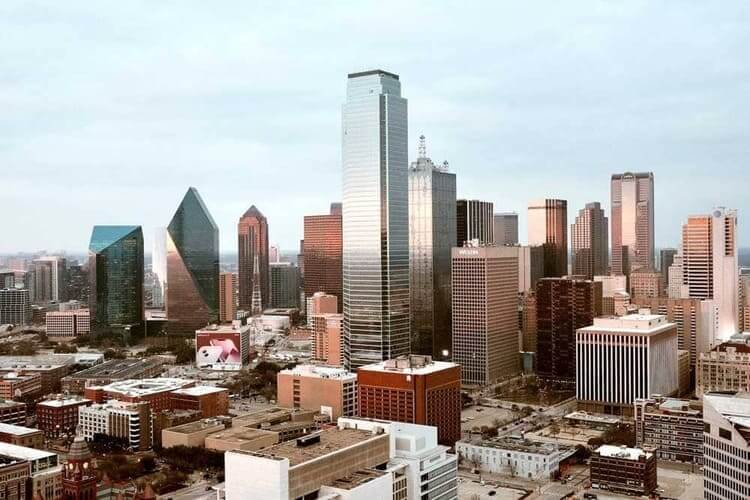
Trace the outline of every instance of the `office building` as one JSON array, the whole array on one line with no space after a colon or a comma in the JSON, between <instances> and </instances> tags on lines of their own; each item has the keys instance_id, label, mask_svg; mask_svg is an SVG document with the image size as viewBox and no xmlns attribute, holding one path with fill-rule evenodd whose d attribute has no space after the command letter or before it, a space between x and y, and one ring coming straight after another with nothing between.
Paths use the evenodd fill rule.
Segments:
<instances>
[{"instance_id":1,"label":"office building","mask_svg":"<svg viewBox=\"0 0 750 500\"><path fill-rule=\"evenodd\" d=\"M341 416L355 416L357 409L357 375L339 368L302 364L290 369L281 370L277 375L277 402L280 407L318 411L329 416L334 423Z\"/></svg>"},{"instance_id":2,"label":"office building","mask_svg":"<svg viewBox=\"0 0 750 500\"><path fill-rule=\"evenodd\" d=\"M705 394L712 392L750 392L750 345L745 341L730 342L730 341L716 346L709 352L698 354L696 369L696 396L701 397Z\"/></svg>"},{"instance_id":3,"label":"office building","mask_svg":"<svg viewBox=\"0 0 750 500\"><path fill-rule=\"evenodd\" d=\"M493 225L494 245L499 246L514 245L518 245L519 241L518 232L518 214L514 212L508 212L504 213L495 213L493 217Z\"/></svg>"},{"instance_id":4,"label":"office building","mask_svg":"<svg viewBox=\"0 0 750 500\"><path fill-rule=\"evenodd\" d=\"M62 378L61 383L63 391L72 394L83 394L86 387L100 387L122 380L147 378L159 376L164 369L164 359L156 356L145 358L137 358L115 359L104 362Z\"/></svg>"},{"instance_id":5,"label":"office building","mask_svg":"<svg viewBox=\"0 0 750 500\"><path fill-rule=\"evenodd\" d=\"M630 295L633 300L640 298L655 298L664 296L664 291L662 287L663 281L661 273L652 268L643 267L636 270L632 271L629 278L630 282Z\"/></svg>"},{"instance_id":6,"label":"office building","mask_svg":"<svg viewBox=\"0 0 750 500\"><path fill-rule=\"evenodd\" d=\"M359 417L412 423L433 426L438 428L438 442L451 447L460 439L461 399L460 389L461 383L460 367L454 363L434 361L429 356L411 355L361 367L357 371Z\"/></svg>"},{"instance_id":7,"label":"office building","mask_svg":"<svg viewBox=\"0 0 750 500\"><path fill-rule=\"evenodd\" d=\"M30 464L25 460L0 456L0 490L2 490L6 499L11 500L25 500L27 497L27 483L30 477Z\"/></svg>"},{"instance_id":8,"label":"office building","mask_svg":"<svg viewBox=\"0 0 750 500\"><path fill-rule=\"evenodd\" d=\"M344 362L343 325L343 314L338 314L316 314L311 317L312 323L311 356L312 361L334 367L342 367Z\"/></svg>"},{"instance_id":9,"label":"office building","mask_svg":"<svg viewBox=\"0 0 750 500\"><path fill-rule=\"evenodd\" d=\"M78 301L85 304L89 303L90 279L87 265L81 265L76 263L68 266L67 271L66 296L69 301Z\"/></svg>"},{"instance_id":10,"label":"office building","mask_svg":"<svg viewBox=\"0 0 750 500\"><path fill-rule=\"evenodd\" d=\"M17 402L10 400L2 400L0 403L0 422L3 423L18 425L26 425L26 404L21 402Z\"/></svg>"},{"instance_id":11,"label":"office building","mask_svg":"<svg viewBox=\"0 0 750 500\"><path fill-rule=\"evenodd\" d=\"M156 285L154 288L155 292L152 298L152 306L162 308L165 306L167 283L167 227L155 227L153 244L151 256L151 270L153 274Z\"/></svg>"},{"instance_id":12,"label":"office building","mask_svg":"<svg viewBox=\"0 0 750 500\"><path fill-rule=\"evenodd\" d=\"M37 403L36 407L37 427L47 436L51 438L56 438L65 435L74 435L78 422L78 407L91 405L92 401L81 397L57 395L57 397Z\"/></svg>"},{"instance_id":13,"label":"office building","mask_svg":"<svg viewBox=\"0 0 750 500\"><path fill-rule=\"evenodd\" d=\"M203 385L201 386L187 387L171 391L169 395L169 411L198 411L201 418L205 418L216 417L229 414L229 390L221 387L207 386Z\"/></svg>"},{"instance_id":14,"label":"office building","mask_svg":"<svg viewBox=\"0 0 750 500\"><path fill-rule=\"evenodd\" d=\"M461 247L467 242L477 240L480 245L494 245L494 226L493 203L485 201L460 199L456 203L456 246Z\"/></svg>"},{"instance_id":15,"label":"office building","mask_svg":"<svg viewBox=\"0 0 750 500\"><path fill-rule=\"evenodd\" d=\"M338 297L322 292L314 292L311 296L307 297L306 302L305 313L308 320L308 326L312 326L312 317L319 314L337 314L340 310L338 307L339 301Z\"/></svg>"},{"instance_id":16,"label":"office building","mask_svg":"<svg viewBox=\"0 0 750 500\"><path fill-rule=\"evenodd\" d=\"M683 226L682 235L683 265L683 280L690 298L707 299L713 300L717 309L717 338L724 340L738 332L738 265L736 233L737 227L737 211L721 207L714 209L710 215L691 216Z\"/></svg>"},{"instance_id":17,"label":"office building","mask_svg":"<svg viewBox=\"0 0 750 500\"><path fill-rule=\"evenodd\" d=\"M11 481L11 488L15 488L14 479L26 478L25 490L26 494L16 498L23 499L56 499L63 498L62 475L62 466L59 462L59 458L57 454L46 451L5 443L0 443L0 466L3 462L7 464L16 463L23 464L25 471L15 470L13 479L10 475L5 478ZM4 497L10 499L11 495Z\"/></svg>"},{"instance_id":18,"label":"office building","mask_svg":"<svg viewBox=\"0 0 750 500\"><path fill-rule=\"evenodd\" d=\"M325 215L313 215L304 217L304 223L303 258L300 262L300 268L304 267L304 293L306 299L318 292L323 292L336 297L338 302L336 312L343 310L343 294L342 261L343 257L341 204L331 204L330 213Z\"/></svg>"},{"instance_id":19,"label":"office building","mask_svg":"<svg viewBox=\"0 0 750 500\"><path fill-rule=\"evenodd\" d=\"M459 364L462 370L462 383L470 385L487 385L520 374L520 364L518 334L518 266L517 251L511 247L464 247L452 249L452 289L453 361Z\"/></svg>"},{"instance_id":20,"label":"office building","mask_svg":"<svg viewBox=\"0 0 750 500\"><path fill-rule=\"evenodd\" d=\"M32 373L24 374L12 371L0 374L0 398L7 400L15 399L16 400L23 400L26 398L33 398L43 394L42 389L42 378L40 374L36 373Z\"/></svg>"},{"instance_id":21,"label":"office building","mask_svg":"<svg viewBox=\"0 0 750 500\"><path fill-rule=\"evenodd\" d=\"M342 150L343 172L343 299L345 354L345 365L349 369L410 353L408 204L407 101L401 95L401 86L398 75L379 70L349 74L346 101L343 107L343 145Z\"/></svg>"},{"instance_id":22,"label":"office building","mask_svg":"<svg viewBox=\"0 0 750 500\"><path fill-rule=\"evenodd\" d=\"M168 320L168 330L170 334L192 336L197 329L218 321L219 309L219 232L217 226L196 189L190 187L167 228L167 294L166 309Z\"/></svg>"},{"instance_id":23,"label":"office building","mask_svg":"<svg viewBox=\"0 0 750 500\"><path fill-rule=\"evenodd\" d=\"M238 224L238 255L239 277L239 309L248 311L252 309L253 292L256 288L260 291L262 308L267 307L270 302L269 251L268 226L266 218L253 204L240 218ZM257 263L258 271L256 278L254 268Z\"/></svg>"},{"instance_id":24,"label":"office building","mask_svg":"<svg viewBox=\"0 0 750 500\"><path fill-rule=\"evenodd\" d=\"M602 315L609 316L615 315L615 304L616 298L622 297L622 293L627 295L627 277L623 275L604 275L600 276L594 276L592 280L602 283Z\"/></svg>"},{"instance_id":25,"label":"office building","mask_svg":"<svg viewBox=\"0 0 750 500\"><path fill-rule=\"evenodd\" d=\"M522 352L537 352L537 300L535 291L530 291L522 297L521 327L522 335Z\"/></svg>"},{"instance_id":26,"label":"office building","mask_svg":"<svg viewBox=\"0 0 750 500\"><path fill-rule=\"evenodd\" d=\"M29 292L27 289L5 288L7 289L0 289L0 325L8 324L21 326L31 324L32 320L32 312Z\"/></svg>"},{"instance_id":27,"label":"office building","mask_svg":"<svg viewBox=\"0 0 750 500\"><path fill-rule=\"evenodd\" d=\"M8 269L4 269L0 268L0 289L6 289L15 288L16 284L15 271Z\"/></svg>"},{"instance_id":28,"label":"office building","mask_svg":"<svg viewBox=\"0 0 750 500\"><path fill-rule=\"evenodd\" d=\"M34 279L34 284L33 288L34 292L33 302L37 303L58 302L67 300L66 293L66 260L59 256L43 256L33 261L31 267ZM27 285L26 288L32 288Z\"/></svg>"},{"instance_id":29,"label":"office building","mask_svg":"<svg viewBox=\"0 0 750 500\"><path fill-rule=\"evenodd\" d=\"M66 339L70 340L82 336L89 335L90 331L90 311L86 309L73 310L60 312L58 311L51 311L46 313L46 334L49 339Z\"/></svg>"},{"instance_id":30,"label":"office building","mask_svg":"<svg viewBox=\"0 0 750 500\"><path fill-rule=\"evenodd\" d=\"M550 443L541 443L528 441L521 438L504 437L478 440L464 440L456 442L456 452L471 464L476 464L478 469L483 472L498 474L545 482L553 480L559 475L561 463L575 453L575 448L570 446L562 446Z\"/></svg>"},{"instance_id":31,"label":"office building","mask_svg":"<svg viewBox=\"0 0 750 500\"><path fill-rule=\"evenodd\" d=\"M17 425L0 423L0 442L5 443L32 448L42 448L44 445L44 434L38 429Z\"/></svg>"},{"instance_id":32,"label":"office building","mask_svg":"<svg viewBox=\"0 0 750 500\"><path fill-rule=\"evenodd\" d=\"M668 288L669 280L669 269L672 265L674 263L674 259L678 252L678 249L674 248L662 248L659 253L659 270L662 275L662 287L665 292Z\"/></svg>"},{"instance_id":33,"label":"office building","mask_svg":"<svg viewBox=\"0 0 750 500\"><path fill-rule=\"evenodd\" d=\"M628 172L621 174L613 174L611 178L611 274L628 276L632 270L644 267L653 267L655 254L654 237L654 176L652 172L632 173Z\"/></svg>"},{"instance_id":34,"label":"office building","mask_svg":"<svg viewBox=\"0 0 750 500\"><path fill-rule=\"evenodd\" d=\"M654 449L658 459L666 461L688 463L699 465L703 463L703 424L702 405L701 401L666 398L659 395L648 399L636 399L634 405L634 412L636 447Z\"/></svg>"},{"instance_id":35,"label":"office building","mask_svg":"<svg viewBox=\"0 0 750 500\"><path fill-rule=\"evenodd\" d=\"M519 282L518 293L523 294L535 290L538 280L544 276L544 248L540 246L519 246L508 246L517 252L518 264L518 276Z\"/></svg>"},{"instance_id":36,"label":"office building","mask_svg":"<svg viewBox=\"0 0 750 500\"><path fill-rule=\"evenodd\" d=\"M750 469L750 394L744 392L733 394L712 394L704 396L704 459L703 470L704 498L710 500L750 499L750 479L747 474Z\"/></svg>"},{"instance_id":37,"label":"office building","mask_svg":"<svg viewBox=\"0 0 750 500\"><path fill-rule=\"evenodd\" d=\"M645 450L623 446L603 445L593 452L590 459L590 480L592 487L623 494L641 496L650 495L657 487L657 459L653 450Z\"/></svg>"},{"instance_id":38,"label":"office building","mask_svg":"<svg viewBox=\"0 0 750 500\"><path fill-rule=\"evenodd\" d=\"M602 283L573 277L562 278L543 278L537 283L536 298L537 329L536 334L536 352L537 374L542 379L551 381L572 382L576 381L576 331L594 324L594 318L601 315L602 305Z\"/></svg>"},{"instance_id":39,"label":"office building","mask_svg":"<svg viewBox=\"0 0 750 500\"><path fill-rule=\"evenodd\" d=\"M529 202L528 209L528 245L533 246L541 246L544 251L544 277L560 277L568 274L568 242L567 201L556 199L542 199Z\"/></svg>"},{"instance_id":40,"label":"office building","mask_svg":"<svg viewBox=\"0 0 750 500\"><path fill-rule=\"evenodd\" d=\"M219 273L219 321L223 323L229 323L236 319L237 308L238 304L238 273L226 272Z\"/></svg>"},{"instance_id":41,"label":"office building","mask_svg":"<svg viewBox=\"0 0 750 500\"><path fill-rule=\"evenodd\" d=\"M275 308L300 308L300 277L299 268L295 265L289 262L279 262L270 265L270 278L271 282L270 287L270 307Z\"/></svg>"},{"instance_id":42,"label":"office building","mask_svg":"<svg viewBox=\"0 0 750 500\"><path fill-rule=\"evenodd\" d=\"M609 260L608 225L608 220L599 202L586 203L584 210L580 210L571 229L572 271L573 275L580 275L590 279L597 275L607 275Z\"/></svg>"},{"instance_id":43,"label":"office building","mask_svg":"<svg viewBox=\"0 0 750 500\"><path fill-rule=\"evenodd\" d=\"M136 451L144 451L150 449L152 445L152 410L147 402L132 403L113 400L106 403L99 403L79 407L79 433L88 443L100 435L119 440L124 447Z\"/></svg>"},{"instance_id":44,"label":"office building","mask_svg":"<svg viewBox=\"0 0 750 500\"><path fill-rule=\"evenodd\" d=\"M682 248L680 248L673 258L673 260L668 270L668 280L666 292L667 297L675 299L689 298L689 288L684 279L684 262Z\"/></svg>"},{"instance_id":45,"label":"office building","mask_svg":"<svg viewBox=\"0 0 750 500\"><path fill-rule=\"evenodd\" d=\"M451 304L450 275L451 249L455 241L456 227L456 176L447 170L447 162L437 167L427 155L423 136L421 136L418 159L409 166L409 256L410 278L411 353L429 355L439 359L448 359L451 347Z\"/></svg>"},{"instance_id":46,"label":"office building","mask_svg":"<svg viewBox=\"0 0 750 500\"><path fill-rule=\"evenodd\" d=\"M173 409L172 393L177 390L196 386L194 381L185 379L160 377L162 378L124 380L115 382L102 387L87 387L84 392L85 397L97 403L102 403L114 400L122 402L135 403L148 402L152 411L156 412Z\"/></svg>"},{"instance_id":47,"label":"office building","mask_svg":"<svg viewBox=\"0 0 750 500\"><path fill-rule=\"evenodd\" d=\"M615 318L595 318L592 326L579 329L576 338L576 394L579 409L591 412L630 416L633 411L633 402L639 398L643 399L655 394L671 396L678 392L678 365L677 328L675 324L668 322L665 316L649 314L633 314Z\"/></svg>"}]
</instances>

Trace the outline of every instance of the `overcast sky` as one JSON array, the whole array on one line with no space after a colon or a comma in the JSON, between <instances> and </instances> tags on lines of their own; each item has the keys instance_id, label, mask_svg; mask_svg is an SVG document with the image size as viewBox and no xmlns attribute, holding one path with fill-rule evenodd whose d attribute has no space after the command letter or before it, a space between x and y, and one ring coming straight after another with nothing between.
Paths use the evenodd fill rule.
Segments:
<instances>
[{"instance_id":1,"label":"overcast sky","mask_svg":"<svg viewBox=\"0 0 750 500\"><path fill-rule=\"evenodd\" d=\"M494 201L496 210L521 213L521 240L526 240L525 209L530 198L553 197L569 200L569 218L588 201L600 201L609 210L609 176L614 172L651 170L655 173L657 246L676 245L684 217L723 204L740 210L740 246L750 243L750 226L742 223L750 201L750 1L697 2L386 2L299 2L279 7L279 2L239 1L1 1L0 12L0 252L87 248L92 224L141 224L149 253L154 226L167 225L188 186L197 186L220 228L222 252L236 249L236 219L253 203L268 217L271 241L293 250L302 236L302 215L327 212L329 202L341 200L341 110L348 72L377 68L399 73L409 106L410 158L416 156L418 135L427 135L428 155L437 161L448 160L457 177L458 196Z\"/></svg>"}]
</instances>

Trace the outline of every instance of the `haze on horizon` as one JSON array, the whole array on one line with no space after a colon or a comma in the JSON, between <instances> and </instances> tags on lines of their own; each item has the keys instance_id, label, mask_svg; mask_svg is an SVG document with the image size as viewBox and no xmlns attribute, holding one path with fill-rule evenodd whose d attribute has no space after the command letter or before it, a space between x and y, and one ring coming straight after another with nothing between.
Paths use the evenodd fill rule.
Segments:
<instances>
[{"instance_id":1,"label":"haze on horizon","mask_svg":"<svg viewBox=\"0 0 750 500\"><path fill-rule=\"evenodd\" d=\"M196 186L220 228L222 253L236 250L236 219L254 203L269 219L270 241L289 251L298 247L304 214L326 213L330 202L341 200L341 113L347 73L377 67L399 74L409 106L410 155L416 157L418 135L427 135L428 157L448 162L457 175L458 197L493 200L496 211L519 211L521 240L525 240L526 203L533 198L567 198L570 222L587 201L599 201L609 211L609 177L614 172L651 170L655 175L656 246L676 246L685 217L722 205L739 209L740 247L750 243L750 225L743 224L743 214L750 211L748 160L750 156L750 60L750 5L746 2L532 2L494 2L438 7L433 2L312 3L284 4L253 2L52 2L12 0L0 3L0 61L0 187L5 198L0 214L0 253L42 250L85 251L94 224L142 224L149 253L154 227L167 225L188 186Z\"/></svg>"}]
</instances>

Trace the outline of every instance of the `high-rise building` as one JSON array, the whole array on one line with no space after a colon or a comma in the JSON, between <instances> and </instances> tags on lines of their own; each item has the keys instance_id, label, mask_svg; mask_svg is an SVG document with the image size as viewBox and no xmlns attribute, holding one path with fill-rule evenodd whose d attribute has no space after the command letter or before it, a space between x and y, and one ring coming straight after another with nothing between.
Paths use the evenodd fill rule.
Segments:
<instances>
[{"instance_id":1,"label":"high-rise building","mask_svg":"<svg viewBox=\"0 0 750 500\"><path fill-rule=\"evenodd\" d=\"M144 320L143 290L144 266L143 234L140 226L94 226L89 246L90 295L89 302L91 329L94 334L104 333L107 329L122 329L139 328Z\"/></svg>"},{"instance_id":2,"label":"high-rise building","mask_svg":"<svg viewBox=\"0 0 750 500\"><path fill-rule=\"evenodd\" d=\"M401 86L398 75L379 70L349 74L346 101L343 107L343 218L343 307L346 368L351 369L410 353L408 201L408 139L407 100L401 96Z\"/></svg>"},{"instance_id":3,"label":"high-rise building","mask_svg":"<svg viewBox=\"0 0 750 500\"><path fill-rule=\"evenodd\" d=\"M669 280L669 269L673 263L674 259L678 252L678 249L674 248L664 248L660 250L659 256L659 270L662 275L662 287L665 292L668 288Z\"/></svg>"},{"instance_id":4,"label":"high-rise building","mask_svg":"<svg viewBox=\"0 0 750 500\"><path fill-rule=\"evenodd\" d=\"M461 417L461 376L460 367L454 363L434 361L428 356L410 355L359 368L357 373L359 417L410 423L433 426L438 429L438 443L452 447L461 437L460 421Z\"/></svg>"},{"instance_id":5,"label":"high-rise building","mask_svg":"<svg viewBox=\"0 0 750 500\"><path fill-rule=\"evenodd\" d=\"M274 308L299 308L300 291L300 277L299 268L295 265L289 262L278 262L270 265L270 273L271 285L270 290L271 294L270 301L270 306Z\"/></svg>"},{"instance_id":6,"label":"high-rise building","mask_svg":"<svg viewBox=\"0 0 750 500\"><path fill-rule=\"evenodd\" d=\"M27 325L31 323L32 315L29 292L27 289L5 288L7 289L0 289L0 325L8 324L17 325Z\"/></svg>"},{"instance_id":7,"label":"high-rise building","mask_svg":"<svg viewBox=\"0 0 750 500\"><path fill-rule=\"evenodd\" d=\"M627 278L623 275L606 275L602 276L594 276L594 281L602 282L602 315L611 316L616 314L615 309L615 303L617 298L623 294L627 294Z\"/></svg>"},{"instance_id":8,"label":"high-rise building","mask_svg":"<svg viewBox=\"0 0 750 500\"><path fill-rule=\"evenodd\" d=\"M710 215L691 216L683 226L682 234L683 264L683 280L690 298L712 299L718 312L717 335L718 339L726 339L738 332L738 264L736 235L737 219L737 211L721 207L713 210Z\"/></svg>"},{"instance_id":9,"label":"high-rise building","mask_svg":"<svg viewBox=\"0 0 750 500\"><path fill-rule=\"evenodd\" d=\"M521 321L522 341L522 352L537 352L537 305L536 292L530 291L524 295L522 301L522 317Z\"/></svg>"},{"instance_id":10,"label":"high-rise building","mask_svg":"<svg viewBox=\"0 0 750 500\"><path fill-rule=\"evenodd\" d=\"M667 296L674 299L689 298L689 291L688 287L684 282L684 263L682 248L680 248L673 258L672 264L669 267L667 275L668 275L668 280L666 292Z\"/></svg>"},{"instance_id":11,"label":"high-rise building","mask_svg":"<svg viewBox=\"0 0 750 500\"><path fill-rule=\"evenodd\" d=\"M643 267L653 267L655 254L654 239L654 176L652 172L640 173L613 174L611 178L611 273L629 275L632 270Z\"/></svg>"},{"instance_id":12,"label":"high-rise building","mask_svg":"<svg viewBox=\"0 0 750 500\"><path fill-rule=\"evenodd\" d=\"M76 263L68 266L67 273L67 287L66 296L69 301L74 300L79 301L87 304L89 300L89 290L90 282L88 271L88 266Z\"/></svg>"},{"instance_id":13,"label":"high-rise building","mask_svg":"<svg viewBox=\"0 0 750 500\"><path fill-rule=\"evenodd\" d=\"M512 245L516 245L519 243L518 232L518 214L514 212L507 212L503 213L495 213L493 217L493 222L494 244L498 246Z\"/></svg>"},{"instance_id":14,"label":"high-rise building","mask_svg":"<svg viewBox=\"0 0 750 500\"><path fill-rule=\"evenodd\" d=\"M248 311L252 310L252 296L255 285L254 280L254 268L256 257L258 262L262 308L267 307L270 303L269 249L268 224L265 216L253 205L240 218L238 224L238 258L239 280L239 309Z\"/></svg>"},{"instance_id":15,"label":"high-rise building","mask_svg":"<svg viewBox=\"0 0 750 500\"><path fill-rule=\"evenodd\" d=\"M217 226L196 189L190 187L167 228L167 311L169 333L193 336L195 331L207 325L218 321L219 309L219 234Z\"/></svg>"},{"instance_id":16,"label":"high-rise building","mask_svg":"<svg viewBox=\"0 0 750 500\"><path fill-rule=\"evenodd\" d=\"M738 320L739 330L745 332L750 331L750 268L741 268L739 278L739 293L738 298L739 308Z\"/></svg>"},{"instance_id":17,"label":"high-rise building","mask_svg":"<svg viewBox=\"0 0 750 500\"><path fill-rule=\"evenodd\" d=\"M152 305L155 307L164 307L167 287L167 227L157 227L154 232L154 238L151 258L152 270L155 280L158 285L155 290L156 292L152 298Z\"/></svg>"},{"instance_id":18,"label":"high-rise building","mask_svg":"<svg viewBox=\"0 0 750 500\"><path fill-rule=\"evenodd\" d=\"M279 244L269 245L269 264L281 262L281 250Z\"/></svg>"},{"instance_id":19,"label":"high-rise building","mask_svg":"<svg viewBox=\"0 0 750 500\"><path fill-rule=\"evenodd\" d=\"M317 292L324 292L336 296L338 301L338 310L341 311L343 307L342 272L342 219L340 203L337 208L332 204L330 214L305 216L304 220L303 261L305 269L304 282L304 291L306 300Z\"/></svg>"},{"instance_id":20,"label":"high-rise building","mask_svg":"<svg viewBox=\"0 0 750 500\"><path fill-rule=\"evenodd\" d=\"M568 268L567 201L556 199L542 199L529 202L528 209L528 242L530 246L542 246L544 250L544 277L560 277L568 274Z\"/></svg>"},{"instance_id":21,"label":"high-rise building","mask_svg":"<svg viewBox=\"0 0 750 500\"><path fill-rule=\"evenodd\" d=\"M236 315L238 303L238 274L231 272L221 272L219 276L219 322L231 322L236 319Z\"/></svg>"},{"instance_id":22,"label":"high-rise building","mask_svg":"<svg viewBox=\"0 0 750 500\"><path fill-rule=\"evenodd\" d=\"M15 288L16 282L15 275L15 271L8 269L0 269L0 289Z\"/></svg>"},{"instance_id":23,"label":"high-rise building","mask_svg":"<svg viewBox=\"0 0 750 500\"><path fill-rule=\"evenodd\" d=\"M519 272L519 284L518 293L526 293L535 289L538 280L542 278L544 274L544 248L541 246L508 246L517 252Z\"/></svg>"},{"instance_id":24,"label":"high-rise building","mask_svg":"<svg viewBox=\"0 0 750 500\"><path fill-rule=\"evenodd\" d=\"M591 280L595 275L607 275L609 254L608 235L608 220L599 202L586 203L585 208L580 210L574 224L571 225L571 246L573 263L571 272L575 275L581 275Z\"/></svg>"},{"instance_id":25,"label":"high-rise building","mask_svg":"<svg viewBox=\"0 0 750 500\"><path fill-rule=\"evenodd\" d=\"M451 249L455 241L456 227L456 176L447 171L447 163L437 167L426 155L424 136L420 136L419 158L409 167L409 241L411 337L411 353L429 355L437 359L448 359L451 347L451 298L450 281Z\"/></svg>"},{"instance_id":26,"label":"high-rise building","mask_svg":"<svg viewBox=\"0 0 750 500\"><path fill-rule=\"evenodd\" d=\"M311 356L312 361L330 366L337 367L343 366L343 340L342 331L343 315L334 313L319 313L312 315Z\"/></svg>"},{"instance_id":27,"label":"high-rise building","mask_svg":"<svg viewBox=\"0 0 750 500\"><path fill-rule=\"evenodd\" d=\"M357 408L357 374L349 372L340 368L303 364L277 373L277 402L280 407L317 411L326 414L335 422L338 418L343 416L347 417L356 416Z\"/></svg>"},{"instance_id":28,"label":"high-rise building","mask_svg":"<svg viewBox=\"0 0 750 500\"><path fill-rule=\"evenodd\" d=\"M456 203L456 246L461 247L468 241L478 240L479 244L484 245L490 245L494 244L494 226L493 203L485 201L460 199Z\"/></svg>"},{"instance_id":29,"label":"high-rise building","mask_svg":"<svg viewBox=\"0 0 750 500\"><path fill-rule=\"evenodd\" d=\"M34 289L35 295L34 302L41 303L53 301L58 302L66 300L66 281L65 277L66 271L65 259L58 256L43 256L33 261L32 268L34 275Z\"/></svg>"},{"instance_id":30,"label":"high-rise building","mask_svg":"<svg viewBox=\"0 0 750 500\"><path fill-rule=\"evenodd\" d=\"M463 384L486 385L517 375L520 371L518 332L518 273L517 250L512 247L464 247L452 249L452 290L453 312L452 316L453 334L453 361L461 365Z\"/></svg>"},{"instance_id":31,"label":"high-rise building","mask_svg":"<svg viewBox=\"0 0 750 500\"><path fill-rule=\"evenodd\" d=\"M652 268L643 267L631 272L629 280L630 282L630 294L632 298L641 297L649 298L654 297L660 297L664 295L662 286L663 280L661 273Z\"/></svg>"},{"instance_id":32,"label":"high-rise building","mask_svg":"<svg viewBox=\"0 0 750 500\"><path fill-rule=\"evenodd\" d=\"M574 382L576 378L576 362L575 339L577 330L592 325L595 317L601 315L602 305L602 286L600 282L569 277L561 278L543 278L537 283L536 296L537 329L536 336L537 347L536 351L537 373L541 379L555 381Z\"/></svg>"}]
</instances>

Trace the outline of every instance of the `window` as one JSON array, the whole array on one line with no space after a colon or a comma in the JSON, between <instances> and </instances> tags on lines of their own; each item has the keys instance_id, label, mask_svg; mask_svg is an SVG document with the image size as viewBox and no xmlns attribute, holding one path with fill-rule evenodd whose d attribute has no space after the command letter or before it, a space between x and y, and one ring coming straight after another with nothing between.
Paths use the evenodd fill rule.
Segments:
<instances>
[{"instance_id":1,"label":"window","mask_svg":"<svg viewBox=\"0 0 750 500\"><path fill-rule=\"evenodd\" d=\"M732 435L731 431L723 428L719 428L719 436L724 439L731 441L732 437Z\"/></svg>"}]
</instances>

